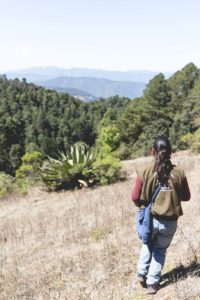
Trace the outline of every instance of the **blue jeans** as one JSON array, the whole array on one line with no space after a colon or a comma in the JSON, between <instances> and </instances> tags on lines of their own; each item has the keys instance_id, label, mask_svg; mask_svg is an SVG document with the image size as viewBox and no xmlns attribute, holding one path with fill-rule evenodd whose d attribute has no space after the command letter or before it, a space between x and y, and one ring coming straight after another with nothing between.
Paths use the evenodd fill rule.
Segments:
<instances>
[{"instance_id":1,"label":"blue jeans","mask_svg":"<svg viewBox=\"0 0 200 300\"><path fill-rule=\"evenodd\" d=\"M158 220L153 217L153 220L152 242L150 246L143 244L141 249L139 261L138 266L138 273L147 276L147 282L146 280L147 285L157 284L160 280L161 274L165 261L166 251L170 244L176 231L177 225L177 220L168 221L164 220Z\"/></svg>"}]
</instances>

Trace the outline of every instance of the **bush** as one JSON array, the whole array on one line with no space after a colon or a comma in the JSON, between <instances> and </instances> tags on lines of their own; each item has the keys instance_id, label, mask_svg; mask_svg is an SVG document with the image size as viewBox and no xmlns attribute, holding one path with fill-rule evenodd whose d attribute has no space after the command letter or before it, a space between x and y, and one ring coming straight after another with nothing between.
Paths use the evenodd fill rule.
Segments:
<instances>
[{"instance_id":1,"label":"bush","mask_svg":"<svg viewBox=\"0 0 200 300\"><path fill-rule=\"evenodd\" d=\"M2 197L9 193L13 192L15 188L14 184L15 180L12 176L9 175L4 172L0 172L0 197Z\"/></svg>"},{"instance_id":2,"label":"bush","mask_svg":"<svg viewBox=\"0 0 200 300\"><path fill-rule=\"evenodd\" d=\"M192 150L197 153L200 153L200 128L198 128L193 134L191 133L187 133L186 135L182 136L181 141L186 147L191 149Z\"/></svg>"},{"instance_id":3,"label":"bush","mask_svg":"<svg viewBox=\"0 0 200 300\"><path fill-rule=\"evenodd\" d=\"M65 154L61 152L58 159L56 159L49 157L42 165L39 169L39 173L45 185L51 190L72 189L90 185L93 181L92 164L95 159L96 155L96 151L88 146L84 143L79 142L75 144L71 147L69 152Z\"/></svg>"},{"instance_id":4,"label":"bush","mask_svg":"<svg viewBox=\"0 0 200 300\"><path fill-rule=\"evenodd\" d=\"M191 149L195 152L199 153L200 151L200 128L199 128L194 132L192 140Z\"/></svg>"},{"instance_id":5,"label":"bush","mask_svg":"<svg viewBox=\"0 0 200 300\"><path fill-rule=\"evenodd\" d=\"M31 151L33 152L28 152L23 155L21 159L22 160L22 164L16 172L16 183L19 191L22 195L26 195L28 191L28 188L36 183L40 178L37 170L41 161L42 154L40 152L36 151Z\"/></svg>"},{"instance_id":6,"label":"bush","mask_svg":"<svg viewBox=\"0 0 200 300\"><path fill-rule=\"evenodd\" d=\"M97 157L92 166L93 175L95 179L95 183L102 185L113 183L120 179L120 172L121 166L119 157L119 153L117 149L119 146L120 140L120 136L119 131L116 125L111 125L106 127L102 127L99 133L99 137L97 138L97 142L98 152Z\"/></svg>"},{"instance_id":7,"label":"bush","mask_svg":"<svg viewBox=\"0 0 200 300\"><path fill-rule=\"evenodd\" d=\"M183 148L191 148L191 147L193 143L193 139L194 135L193 134L189 132L190 133L188 133L181 137L180 141L182 142L183 146Z\"/></svg>"},{"instance_id":8,"label":"bush","mask_svg":"<svg viewBox=\"0 0 200 300\"><path fill-rule=\"evenodd\" d=\"M100 184L103 185L113 183L120 179L120 171L121 167L120 160L110 154L106 156L101 158L97 158L92 167L92 170L95 178L95 182Z\"/></svg>"},{"instance_id":9,"label":"bush","mask_svg":"<svg viewBox=\"0 0 200 300\"><path fill-rule=\"evenodd\" d=\"M99 133L99 135L96 142L98 146L100 146L102 151L106 153L110 153L114 151L119 147L120 141L120 136L118 128L114 125L109 125L111 126L103 127L102 127Z\"/></svg>"},{"instance_id":10,"label":"bush","mask_svg":"<svg viewBox=\"0 0 200 300\"><path fill-rule=\"evenodd\" d=\"M123 144L122 142L116 151L116 156L121 160L131 159L130 158L132 152L130 148L124 143Z\"/></svg>"},{"instance_id":11,"label":"bush","mask_svg":"<svg viewBox=\"0 0 200 300\"><path fill-rule=\"evenodd\" d=\"M32 151L34 152L29 152L25 153L23 157L21 158L22 162L22 164L16 172L16 178L17 180L21 180L26 178L32 181L32 182L36 181L38 177L37 170L38 167L40 163L42 154L41 153L37 151Z\"/></svg>"},{"instance_id":12,"label":"bush","mask_svg":"<svg viewBox=\"0 0 200 300\"><path fill-rule=\"evenodd\" d=\"M41 167L39 167L39 173L44 183L48 188L50 190L54 190L71 189L91 186L95 184L100 184L100 185L112 183L116 181L120 178L120 171L121 167L119 159L112 155L114 153L105 153L101 151L97 151L95 148L91 148L84 143L80 142L71 146L70 151L65 154L61 152L57 160L48 156L48 160L44 161Z\"/></svg>"}]
</instances>

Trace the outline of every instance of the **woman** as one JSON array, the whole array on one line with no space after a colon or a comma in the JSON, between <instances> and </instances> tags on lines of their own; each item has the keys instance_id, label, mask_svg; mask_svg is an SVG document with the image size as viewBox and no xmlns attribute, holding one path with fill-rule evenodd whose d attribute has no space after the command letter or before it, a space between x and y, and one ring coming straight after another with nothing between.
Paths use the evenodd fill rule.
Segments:
<instances>
[{"instance_id":1,"label":"woman","mask_svg":"<svg viewBox=\"0 0 200 300\"><path fill-rule=\"evenodd\" d=\"M150 246L143 244L141 249L138 267L138 280L143 287L147 287L147 294L155 294L159 288L159 283L165 260L166 251L171 242L177 227L177 220L183 213L181 205L181 201L188 201L190 198L190 192L187 180L183 170L180 168L172 164L170 159L171 155L171 146L169 140L165 137L161 136L156 139L153 145L152 152L154 159L150 164L138 170L138 174L136 180L132 193L132 199L135 205L141 208L145 207L151 198L158 183L161 183L161 189L155 199L151 207L151 213L153 218L152 231L152 237Z\"/></svg>"}]
</instances>

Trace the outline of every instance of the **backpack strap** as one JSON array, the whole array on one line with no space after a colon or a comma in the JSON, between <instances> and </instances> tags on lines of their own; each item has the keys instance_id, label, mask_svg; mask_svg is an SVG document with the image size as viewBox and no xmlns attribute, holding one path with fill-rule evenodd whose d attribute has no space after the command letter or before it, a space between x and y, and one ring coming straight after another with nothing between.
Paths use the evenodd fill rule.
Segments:
<instances>
[{"instance_id":1,"label":"backpack strap","mask_svg":"<svg viewBox=\"0 0 200 300\"><path fill-rule=\"evenodd\" d=\"M149 203L149 205L151 205L155 199L161 188L161 184L159 183L156 188L153 194Z\"/></svg>"}]
</instances>

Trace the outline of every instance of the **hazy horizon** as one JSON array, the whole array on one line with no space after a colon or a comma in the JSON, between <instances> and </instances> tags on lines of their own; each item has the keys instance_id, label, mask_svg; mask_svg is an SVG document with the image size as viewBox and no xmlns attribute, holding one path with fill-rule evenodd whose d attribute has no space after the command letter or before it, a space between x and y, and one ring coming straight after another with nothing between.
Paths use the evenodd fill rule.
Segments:
<instances>
[{"instance_id":1,"label":"hazy horizon","mask_svg":"<svg viewBox=\"0 0 200 300\"><path fill-rule=\"evenodd\" d=\"M24 68L13 69L9 69L0 71L1 72L9 72L22 71L26 71L30 69L43 69L54 68L70 70L75 69L96 70L99 71L119 72L156 72L173 72L178 70L159 70L141 69L128 69L124 70L114 69L107 69L99 67L100 68L96 67L92 68L88 67L65 67L53 65L49 65L43 66L37 65L39 66L28 66ZM183 65L181 68L184 67Z\"/></svg>"}]
</instances>

